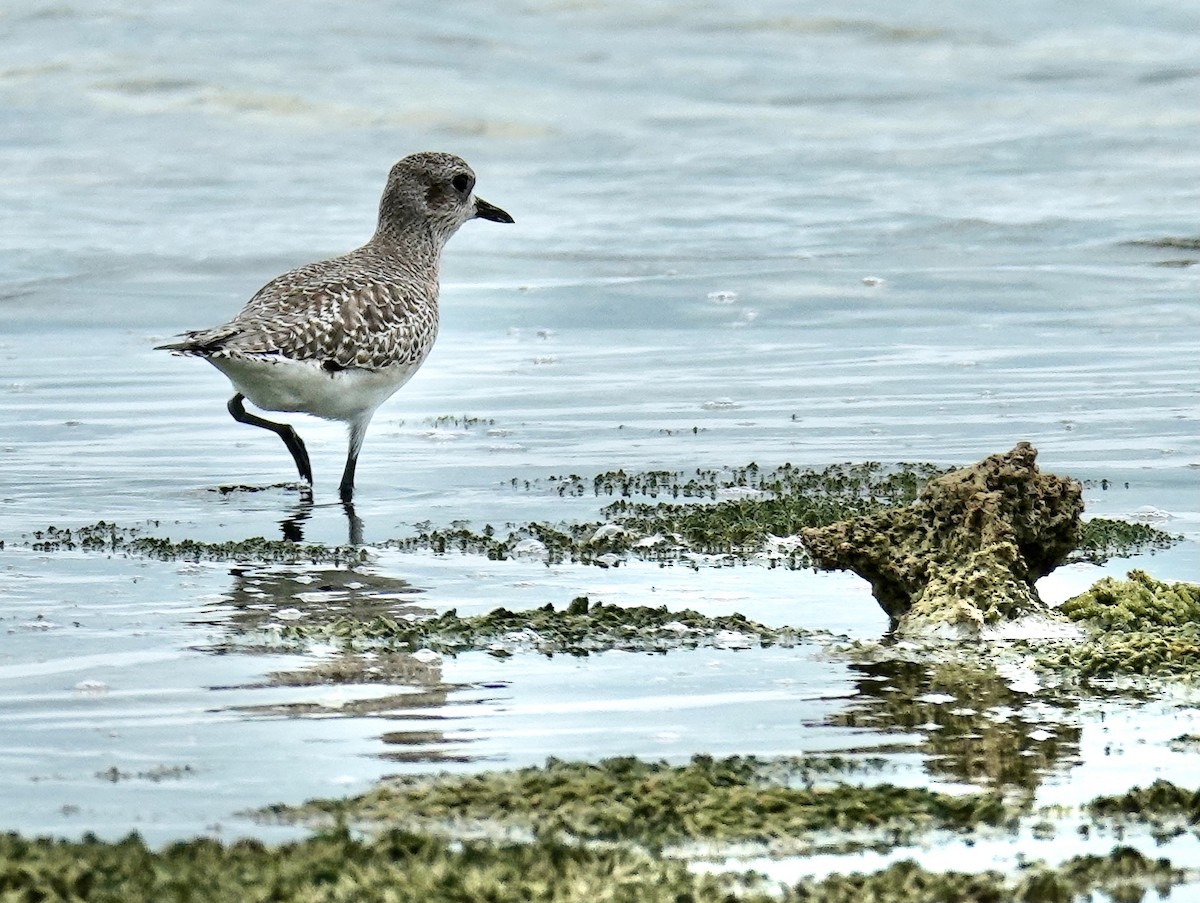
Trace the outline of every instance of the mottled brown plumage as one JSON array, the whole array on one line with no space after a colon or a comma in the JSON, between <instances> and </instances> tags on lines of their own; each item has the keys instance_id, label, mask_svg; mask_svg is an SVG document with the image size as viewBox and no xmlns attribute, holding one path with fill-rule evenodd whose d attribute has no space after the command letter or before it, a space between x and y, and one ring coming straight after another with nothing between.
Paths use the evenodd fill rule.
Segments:
<instances>
[{"instance_id":1,"label":"mottled brown plumage","mask_svg":"<svg viewBox=\"0 0 1200 903\"><path fill-rule=\"evenodd\" d=\"M473 195L475 175L461 158L443 153L420 153L404 158L392 168L380 204L377 231L365 245L341 257L308 264L278 276L261 288L232 320L218 327L184 333L181 341L158 347L184 355L204 358L228 376L238 391L228 407L235 418L279 433L293 455L302 478L311 482L311 470L303 443L291 428L246 413L240 401L244 397L264 410L301 411L350 424L350 449L341 486L342 499L351 500L356 459L368 424L376 408L408 380L431 351L438 329L438 271L441 252L446 242L466 220L477 217L512 223L510 215Z\"/></svg>"},{"instance_id":2,"label":"mottled brown plumage","mask_svg":"<svg viewBox=\"0 0 1200 903\"><path fill-rule=\"evenodd\" d=\"M184 342L161 347L210 359L234 357L282 357L297 361L313 361L334 369L360 368L379 370L399 364L418 365L434 343L438 321L438 289L436 260L421 272L397 263L395 252L374 241L342 257L305 265L282 275L265 285L229 323L212 329L186 333Z\"/></svg>"}]
</instances>

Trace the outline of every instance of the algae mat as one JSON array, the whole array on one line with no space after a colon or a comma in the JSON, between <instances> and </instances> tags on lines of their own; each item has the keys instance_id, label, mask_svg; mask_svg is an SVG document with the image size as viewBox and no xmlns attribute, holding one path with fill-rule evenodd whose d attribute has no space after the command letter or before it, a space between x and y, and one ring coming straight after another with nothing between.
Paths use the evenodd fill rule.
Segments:
<instances>
[{"instance_id":1,"label":"algae mat","mask_svg":"<svg viewBox=\"0 0 1200 903\"><path fill-rule=\"evenodd\" d=\"M74 836L90 829L115 842L132 826L155 845L205 834L297 841L279 851L204 845L160 853L137 847L26 845L27 875L65 855L143 862L244 862L249 876L277 855L298 893L330 848L363 863L364 887L396 878L369 865L389 843L405 847L433 874L461 868L464 841L489 881L540 854L574 875L634 872L698 899L739 889L829 899L869 886L882 895L939 887L993 896L1188 885L1197 843L1179 810L1154 825L1120 828L1088 808L1102 790L1131 790L1150 769L1176 790L1151 790L1154 799L1190 794L1200 716L1185 683L1167 684L1124 666L1121 650L1011 642L988 653L888 641L883 613L854 577L811 573L784 534L790 527L903 501L936 467L839 466L812 471L750 465L726 470L558 475L489 489L530 516L495 521L420 522L369 546L189 538L184 523L59 525L4 539L7 634L28 658L0 663L11 694L6 795L24 833ZM560 777L605 761L636 761L655 791L635 794L605 818L644 827L632 846L608 851L570 845L613 837L541 815L483 830L479 811L447 808L444 785L439 809L412 813L390 841L341 838L335 822L382 820L338 799L382 800L374 783L388 773L419 782L433 770L463 777L544 768L550 750ZM759 755L774 780L844 787L844 820L882 832L843 835L835 822L792 820L693 836L634 808L683 787L697 799L707 778L671 776L698 752L717 757ZM1117 518L1095 520L1073 563L1047 580L1047 598L1074 595L1105 574L1120 582L1132 554L1145 569L1182 568L1194 551L1164 531ZM688 824L738 810L785 811L803 798L780 786L757 803L726 786L720 799L687 815ZM1081 601L1065 607L1082 623L1103 626L1132 612L1112 587L1113 613ZM317 840L303 819L277 817L309 801L335 823ZM510 838L552 824L564 832L496 852L494 832ZM1188 595L1135 577L1144 594L1184 605ZM716 873L751 868L768 876L759 890ZM444 818L485 831L486 839L439 834ZM856 879L819 876L850 871L851 850L870 873ZM952 812L986 812L972 828L947 820ZM554 794L519 784L521 797L578 793L564 782ZM801 754L809 758L805 779L781 762ZM883 814L906 799L919 807L890 821ZM273 805L277 818L255 821L246 811ZM103 887L85 868L71 887ZM840 772L819 765L836 753Z\"/></svg>"}]
</instances>

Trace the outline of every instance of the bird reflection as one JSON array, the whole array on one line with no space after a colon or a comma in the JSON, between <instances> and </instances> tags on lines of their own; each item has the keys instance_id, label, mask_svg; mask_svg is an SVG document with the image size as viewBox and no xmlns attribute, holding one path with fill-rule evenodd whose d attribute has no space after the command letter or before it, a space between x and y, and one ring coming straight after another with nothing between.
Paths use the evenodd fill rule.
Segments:
<instances>
[{"instance_id":1,"label":"bird reflection","mask_svg":"<svg viewBox=\"0 0 1200 903\"><path fill-rule=\"evenodd\" d=\"M363 544L363 522L356 514L353 504L348 501L343 501L342 505L346 514L348 522L348 544L355 546L359 546Z\"/></svg>"},{"instance_id":2,"label":"bird reflection","mask_svg":"<svg viewBox=\"0 0 1200 903\"><path fill-rule=\"evenodd\" d=\"M433 611L419 604L418 600L423 590L399 576L338 564L317 565L299 563L295 564L246 564L231 568L232 584L222 595L221 602L210 611L222 617L204 622L221 625L230 635L231 640L244 638L273 624L297 622L309 627L320 627L346 618L360 623L376 618L428 617ZM280 610L289 613L283 620L279 616Z\"/></svg>"},{"instance_id":3,"label":"bird reflection","mask_svg":"<svg viewBox=\"0 0 1200 903\"><path fill-rule=\"evenodd\" d=\"M293 508L292 513L280 522L283 538L286 541L297 543L302 542L304 538L303 527L304 523L312 517L313 501L311 492L302 492L299 500Z\"/></svg>"},{"instance_id":4,"label":"bird reflection","mask_svg":"<svg viewBox=\"0 0 1200 903\"><path fill-rule=\"evenodd\" d=\"M311 519L315 507L311 492L304 491L288 516L279 522L283 540L299 544L304 541L304 524ZM358 546L363 544L363 520L356 514L354 506L351 502L339 502L347 518L347 541L349 545Z\"/></svg>"},{"instance_id":5,"label":"bird reflection","mask_svg":"<svg viewBox=\"0 0 1200 903\"><path fill-rule=\"evenodd\" d=\"M225 631L228 641L211 647L212 653L250 653L262 656L264 675L234 686L243 691L265 691L242 697L227 710L251 718L373 718L397 728L382 734L381 758L408 763L470 762L478 758L468 747L477 738L446 710L463 699L483 702L495 698L495 691L445 679L442 658L428 650L418 654L381 645L363 649L343 648L337 655L273 646L267 638L291 624L311 629L349 621L361 624L384 618L398 622L431 616L433 611L417 602L422 590L397 575L344 565L264 564L234 567L230 572L233 581L206 622ZM287 651L286 668L278 668L268 656Z\"/></svg>"}]
</instances>

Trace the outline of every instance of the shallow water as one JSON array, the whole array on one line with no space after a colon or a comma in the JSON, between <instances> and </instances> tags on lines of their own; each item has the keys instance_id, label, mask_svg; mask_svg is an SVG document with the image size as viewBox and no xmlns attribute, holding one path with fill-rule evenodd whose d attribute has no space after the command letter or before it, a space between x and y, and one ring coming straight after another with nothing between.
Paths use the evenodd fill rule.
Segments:
<instances>
[{"instance_id":1,"label":"shallow water","mask_svg":"<svg viewBox=\"0 0 1200 903\"><path fill-rule=\"evenodd\" d=\"M864 584L854 577L746 568L593 568L381 551L362 573L145 561L21 549L23 533L108 520L178 539L278 536L281 522L301 514L307 540L345 542L349 524L334 495L345 442L339 426L297 420L314 456L317 507L306 511L289 488L221 494L223 485L271 486L294 478L276 439L232 422L224 408L229 386L214 369L149 350L174 332L221 322L271 275L365 239L386 168L403 153L434 147L459 152L477 168L480 194L514 214L516 225L467 224L444 260L442 337L424 369L376 418L359 466L357 510L367 542L411 534L412 525L593 518L604 498L565 499L522 483L565 473L875 460L965 463L1029 439L1046 469L1086 478L1089 514L1155 517L1188 540L1170 552L1133 562L1168 580L1200 575L1200 385L1191 365L1200 332L1198 248L1131 245L1131 241L1193 237L1200 190L1200 14L1187 3L1090 5L1088 23L1047 4L963 4L931 14L875 2L843 20L812 4L526 4L501 14L482 2L404 11L376 2L324 7L185 3L149 8L119 0L85 5L15 2L0 17L0 391L0 711L2 830L118 836L135 827L155 842L205 832L287 834L235 816L248 807L358 791L382 774L439 767L477 768L623 753L680 760L693 753L888 752L893 781L957 786L991 780L1057 804L1163 777L1194 784L1195 760L1165 742L1196 727L1196 700L1046 707L1031 690L990 687L1013 718L1011 770L989 775L934 740L949 729L921 707L884 705L861 670L817 646L562 658L463 656L419 673L405 686L274 687L266 676L312 663L292 656L217 653L237 625L294 606L310 617L353 596L357 604L476 612L572 599L683 606L874 639L887 627ZM1056 601L1131 563L1062 568L1042 584ZM1114 723L1128 724L1146 743L1110 742Z\"/></svg>"}]
</instances>

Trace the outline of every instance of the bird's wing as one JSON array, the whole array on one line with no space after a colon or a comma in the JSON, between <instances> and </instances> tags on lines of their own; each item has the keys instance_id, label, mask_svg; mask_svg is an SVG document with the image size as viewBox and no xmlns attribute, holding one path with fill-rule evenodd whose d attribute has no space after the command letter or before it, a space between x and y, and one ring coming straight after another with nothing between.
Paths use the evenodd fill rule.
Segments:
<instances>
[{"instance_id":1,"label":"bird's wing","mask_svg":"<svg viewBox=\"0 0 1200 903\"><path fill-rule=\"evenodd\" d=\"M315 361L332 370L352 368L375 369L422 360L437 331L437 286L396 279L395 274L373 275L365 271L334 266L328 261L302 267L276 278L259 290L233 320L217 328L186 333L183 342L161 347L207 357L257 357Z\"/></svg>"}]
</instances>

